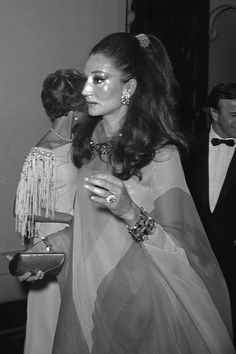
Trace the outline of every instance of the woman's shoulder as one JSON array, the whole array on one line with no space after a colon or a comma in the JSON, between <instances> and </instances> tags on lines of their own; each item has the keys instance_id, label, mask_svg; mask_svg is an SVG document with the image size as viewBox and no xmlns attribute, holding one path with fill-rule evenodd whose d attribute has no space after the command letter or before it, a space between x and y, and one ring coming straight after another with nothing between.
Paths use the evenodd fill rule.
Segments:
<instances>
[{"instance_id":1,"label":"woman's shoulder","mask_svg":"<svg viewBox=\"0 0 236 354\"><path fill-rule=\"evenodd\" d=\"M149 165L145 169L143 175L144 180L149 181L145 183L149 183L156 188L167 188L180 187L185 190L186 189L186 185L179 151L177 147L173 145L168 145L157 151L155 157Z\"/></svg>"},{"instance_id":2,"label":"woman's shoulder","mask_svg":"<svg viewBox=\"0 0 236 354\"><path fill-rule=\"evenodd\" d=\"M179 164L180 158L179 152L177 147L174 145L167 145L157 150L156 151L155 155L151 162L142 169L142 174L146 176L150 174L151 175L158 172L159 171L164 169L168 169L169 166L175 164Z\"/></svg>"},{"instance_id":3,"label":"woman's shoulder","mask_svg":"<svg viewBox=\"0 0 236 354\"><path fill-rule=\"evenodd\" d=\"M163 162L167 161L171 159L179 159L179 152L178 148L174 145L167 145L163 147L162 148L157 150L155 154L155 156L153 160L154 163L159 162Z\"/></svg>"},{"instance_id":4,"label":"woman's shoulder","mask_svg":"<svg viewBox=\"0 0 236 354\"><path fill-rule=\"evenodd\" d=\"M48 160L65 161L71 160L71 145L73 144L64 144L66 145L61 145L56 147L53 149L47 148L49 147L39 146L35 146L31 148L30 149L27 154L25 160L28 161L33 159L35 161L41 160L42 161Z\"/></svg>"},{"instance_id":5,"label":"woman's shoulder","mask_svg":"<svg viewBox=\"0 0 236 354\"><path fill-rule=\"evenodd\" d=\"M62 140L53 134L51 130L49 130L38 142L35 146L51 150L55 150L64 146L69 145L68 142Z\"/></svg>"},{"instance_id":6,"label":"woman's shoulder","mask_svg":"<svg viewBox=\"0 0 236 354\"><path fill-rule=\"evenodd\" d=\"M30 148L24 160L21 173L24 175L38 175L38 173L42 174L47 170L51 169L55 169L56 162L56 158L54 152L51 150L43 147L33 146L35 147Z\"/></svg>"},{"instance_id":7,"label":"woman's shoulder","mask_svg":"<svg viewBox=\"0 0 236 354\"><path fill-rule=\"evenodd\" d=\"M54 151L51 149L41 146L35 146L31 148L30 149L27 154L26 159L32 158L33 157L37 158L38 157L44 158L42 157L50 158L54 158L55 156Z\"/></svg>"}]
</instances>

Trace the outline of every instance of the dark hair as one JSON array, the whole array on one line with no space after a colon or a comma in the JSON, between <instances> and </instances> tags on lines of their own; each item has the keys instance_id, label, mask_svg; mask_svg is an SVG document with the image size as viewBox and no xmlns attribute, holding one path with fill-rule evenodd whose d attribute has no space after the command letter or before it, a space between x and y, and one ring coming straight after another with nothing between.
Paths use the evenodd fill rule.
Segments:
<instances>
[{"instance_id":1,"label":"dark hair","mask_svg":"<svg viewBox=\"0 0 236 354\"><path fill-rule=\"evenodd\" d=\"M223 99L236 100L236 83L228 82L230 83L221 83L215 86L211 91L208 97L208 107L211 107L217 110L219 107L219 103L220 99Z\"/></svg>"},{"instance_id":2,"label":"dark hair","mask_svg":"<svg viewBox=\"0 0 236 354\"><path fill-rule=\"evenodd\" d=\"M131 78L135 78L137 82L137 86L135 91L130 100L125 120L121 129L119 138L115 138L112 152L110 156L110 160L113 175L125 180L134 175L140 176L140 170L149 163L155 156L156 150L168 144L173 144L180 148L184 146L184 139L178 131L176 124L177 120L177 104L180 93L180 88L175 78L170 60L162 43L155 37L151 35L147 35L150 42L147 48L141 47L139 40L129 33L114 33L106 37L97 44L90 53L90 55L101 54L110 59L115 67L121 71L123 82L128 82ZM89 118L83 127L78 127L78 131L75 135L74 144L74 162L79 167L82 165L84 158L91 159L93 155L89 145L89 141L94 128L100 117L94 119ZM118 171L116 168L118 165L122 167Z\"/></svg>"},{"instance_id":3,"label":"dark hair","mask_svg":"<svg viewBox=\"0 0 236 354\"><path fill-rule=\"evenodd\" d=\"M76 69L60 69L48 75L44 81L41 94L42 103L47 114L51 120L53 120L67 114L70 110L77 111L83 111L85 106L85 100L81 93L85 83L85 76Z\"/></svg>"}]
</instances>

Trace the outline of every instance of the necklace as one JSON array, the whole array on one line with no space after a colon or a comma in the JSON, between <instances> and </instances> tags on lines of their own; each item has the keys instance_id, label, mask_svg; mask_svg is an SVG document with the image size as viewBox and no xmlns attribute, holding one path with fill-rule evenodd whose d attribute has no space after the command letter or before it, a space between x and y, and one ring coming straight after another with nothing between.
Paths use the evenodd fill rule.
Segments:
<instances>
[{"instance_id":1,"label":"necklace","mask_svg":"<svg viewBox=\"0 0 236 354\"><path fill-rule=\"evenodd\" d=\"M97 152L98 152L99 155L109 155L111 152L113 148L113 143L111 141L102 143L99 143L95 144L91 139L90 144L91 148Z\"/></svg>"},{"instance_id":2,"label":"necklace","mask_svg":"<svg viewBox=\"0 0 236 354\"><path fill-rule=\"evenodd\" d=\"M59 138L69 143L73 142L72 141L72 140L73 139L64 137L57 132L51 127L50 130Z\"/></svg>"},{"instance_id":3,"label":"necklace","mask_svg":"<svg viewBox=\"0 0 236 354\"><path fill-rule=\"evenodd\" d=\"M111 140L107 141L108 142L98 143L94 143L93 140L90 140L90 145L91 149L96 151L99 155L107 155L111 154L112 151L114 147L115 140L116 139L122 136L122 133L119 133L117 137L115 139Z\"/></svg>"}]
</instances>

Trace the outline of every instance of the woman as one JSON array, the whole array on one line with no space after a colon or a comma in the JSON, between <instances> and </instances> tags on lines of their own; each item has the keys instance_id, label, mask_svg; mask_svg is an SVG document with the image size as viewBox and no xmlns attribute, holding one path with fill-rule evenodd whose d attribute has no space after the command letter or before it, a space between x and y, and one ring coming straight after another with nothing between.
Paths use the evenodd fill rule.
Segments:
<instances>
[{"instance_id":1,"label":"woman","mask_svg":"<svg viewBox=\"0 0 236 354\"><path fill-rule=\"evenodd\" d=\"M73 230L73 243L71 248L69 272L64 280L66 289L63 293L53 350L54 354L77 353L110 354L197 353L234 353L230 335L232 331L228 293L223 276L208 242L185 181L179 153L184 148L184 142L176 127L176 115L179 90L167 53L158 39L150 35L133 36L127 33L115 33L106 37L93 48L85 66L86 83L82 92L88 104L89 118L77 127L73 144L73 156L75 164L80 170L78 177L73 226L48 237L49 241L58 249L63 250L61 242L68 239L69 231ZM40 242L35 249L42 250L45 246Z\"/></svg>"},{"instance_id":2,"label":"woman","mask_svg":"<svg viewBox=\"0 0 236 354\"><path fill-rule=\"evenodd\" d=\"M84 83L84 76L75 69L62 69L48 75L44 81L41 96L44 109L52 124L50 129L37 144L29 151L22 170L21 177L17 190L15 210L16 218L16 227L23 239L27 238L27 243L36 243L44 236L64 228L72 222L73 208L78 170L71 161L72 126L82 118L85 105L84 99L81 93ZM52 350L52 345L55 332L60 304L60 294L56 277L45 279L39 282L31 284L28 295L27 306L27 315L26 336L24 354L49 354Z\"/></svg>"}]
</instances>

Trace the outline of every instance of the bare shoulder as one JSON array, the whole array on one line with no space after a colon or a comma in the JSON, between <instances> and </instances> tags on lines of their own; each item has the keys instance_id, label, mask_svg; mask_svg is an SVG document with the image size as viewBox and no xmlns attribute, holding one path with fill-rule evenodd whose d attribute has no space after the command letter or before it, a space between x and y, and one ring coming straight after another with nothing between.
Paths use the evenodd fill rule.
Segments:
<instances>
[{"instance_id":1,"label":"bare shoulder","mask_svg":"<svg viewBox=\"0 0 236 354\"><path fill-rule=\"evenodd\" d=\"M59 147L63 145L62 141L57 138L51 131L48 131L39 141L36 145L36 147L39 147L47 149L52 150Z\"/></svg>"}]
</instances>

